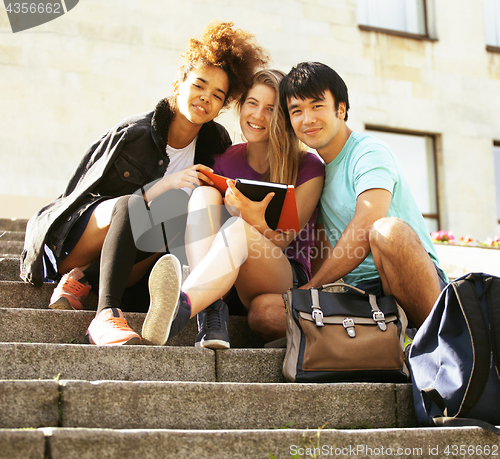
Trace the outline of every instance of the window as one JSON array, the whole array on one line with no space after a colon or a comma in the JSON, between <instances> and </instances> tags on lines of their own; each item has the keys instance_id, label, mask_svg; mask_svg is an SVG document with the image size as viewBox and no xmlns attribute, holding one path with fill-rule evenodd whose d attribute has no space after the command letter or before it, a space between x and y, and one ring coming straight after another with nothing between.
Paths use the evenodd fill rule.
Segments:
<instances>
[{"instance_id":1,"label":"window","mask_svg":"<svg viewBox=\"0 0 500 459\"><path fill-rule=\"evenodd\" d=\"M483 0L484 21L485 35L485 39L487 47L500 48L500 0Z\"/></svg>"},{"instance_id":2,"label":"window","mask_svg":"<svg viewBox=\"0 0 500 459\"><path fill-rule=\"evenodd\" d=\"M494 161L495 174L496 194L497 218L497 230L500 235L500 142L495 142L493 147Z\"/></svg>"},{"instance_id":3,"label":"window","mask_svg":"<svg viewBox=\"0 0 500 459\"><path fill-rule=\"evenodd\" d=\"M360 28L375 29L380 29L384 31L396 31L408 34L423 36L427 36L426 15L425 0L358 0L358 20Z\"/></svg>"},{"instance_id":4,"label":"window","mask_svg":"<svg viewBox=\"0 0 500 459\"><path fill-rule=\"evenodd\" d=\"M412 134L388 132L368 127L366 132L378 138L387 143L395 154L402 166L403 172L414 197L427 225L429 232L440 230L440 225L438 207L436 169L434 139L433 135Z\"/></svg>"}]
</instances>

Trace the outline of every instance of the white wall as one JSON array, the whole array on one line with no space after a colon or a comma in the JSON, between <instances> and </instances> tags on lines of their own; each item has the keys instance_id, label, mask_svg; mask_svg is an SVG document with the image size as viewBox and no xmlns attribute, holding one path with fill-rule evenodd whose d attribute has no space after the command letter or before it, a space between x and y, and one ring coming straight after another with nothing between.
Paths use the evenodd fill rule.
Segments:
<instances>
[{"instance_id":1,"label":"white wall","mask_svg":"<svg viewBox=\"0 0 500 459\"><path fill-rule=\"evenodd\" d=\"M373 32L360 31L357 25L356 0L258 0L251 2L229 2L225 0L185 0L181 3L171 0L83 0L68 14L37 28L13 34L3 4L0 11L0 216L30 217L43 200L50 200L61 192L87 145L124 117L152 109L157 101L169 93L179 62L178 55L185 50L189 37L200 34L207 23L212 19L232 20L236 26L250 30L271 54L274 67L287 71L299 61L319 60L335 68L345 79L350 91L351 105L349 124L352 129L363 130L366 124L433 133L438 136L438 171L442 229L453 230L457 236L468 234L479 240L496 233L496 206L492 141L500 139L500 55L485 51L482 0L449 0L429 1L437 41L421 41ZM236 136L232 115L228 113L221 117L222 123Z\"/></svg>"}]
</instances>

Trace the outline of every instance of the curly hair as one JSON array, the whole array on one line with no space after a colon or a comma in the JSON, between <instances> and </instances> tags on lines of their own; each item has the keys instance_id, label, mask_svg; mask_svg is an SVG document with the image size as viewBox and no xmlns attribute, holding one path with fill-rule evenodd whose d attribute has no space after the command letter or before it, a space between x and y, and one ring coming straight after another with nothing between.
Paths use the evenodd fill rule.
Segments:
<instances>
[{"instance_id":1,"label":"curly hair","mask_svg":"<svg viewBox=\"0 0 500 459\"><path fill-rule=\"evenodd\" d=\"M206 27L200 39L194 38L190 39L188 51L180 56L184 59L184 63L179 70L179 81L185 81L190 72L198 65L211 65L221 68L227 74L229 82L229 90L224 102L224 106L235 100L239 99L244 92L248 90L252 82L252 78L257 69L265 66L270 59L265 50L256 43L254 35L241 29L234 29L232 22L213 21Z\"/></svg>"}]
</instances>

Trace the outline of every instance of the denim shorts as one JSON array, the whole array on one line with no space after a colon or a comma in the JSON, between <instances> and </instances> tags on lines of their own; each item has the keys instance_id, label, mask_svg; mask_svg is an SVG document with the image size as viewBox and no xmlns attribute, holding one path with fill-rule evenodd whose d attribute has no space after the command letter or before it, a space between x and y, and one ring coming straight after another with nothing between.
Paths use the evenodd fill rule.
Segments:
<instances>
[{"instance_id":1,"label":"denim shorts","mask_svg":"<svg viewBox=\"0 0 500 459\"><path fill-rule=\"evenodd\" d=\"M84 232L86 228L91 216L95 209L104 200L99 200L93 204L87 209L84 212L77 220L73 225L70 230L64 241L62 249L60 255L57 257L55 257L57 263L58 263L65 259L74 248L80 239Z\"/></svg>"},{"instance_id":2,"label":"denim shorts","mask_svg":"<svg viewBox=\"0 0 500 459\"><path fill-rule=\"evenodd\" d=\"M366 293L370 293L375 295L380 298L380 297L384 296L383 291L382 282L380 278L375 278L377 279L368 280L355 285L358 288L365 291ZM442 274L440 270L434 262L434 265L438 274L440 285L440 289L441 291L446 287L447 283L443 278ZM349 291L349 293L356 293L353 291Z\"/></svg>"},{"instance_id":3,"label":"denim shorts","mask_svg":"<svg viewBox=\"0 0 500 459\"><path fill-rule=\"evenodd\" d=\"M306 284L309 280L301 265L297 262L295 260L289 259L290 264L292 269L293 279L293 288L298 288Z\"/></svg>"}]
</instances>

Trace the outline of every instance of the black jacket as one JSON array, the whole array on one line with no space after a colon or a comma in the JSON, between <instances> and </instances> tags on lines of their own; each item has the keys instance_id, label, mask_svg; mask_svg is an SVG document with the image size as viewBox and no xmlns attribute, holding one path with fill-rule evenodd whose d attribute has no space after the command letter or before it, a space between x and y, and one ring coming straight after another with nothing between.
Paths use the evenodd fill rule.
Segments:
<instances>
[{"instance_id":1,"label":"black jacket","mask_svg":"<svg viewBox=\"0 0 500 459\"><path fill-rule=\"evenodd\" d=\"M45 243L58 257L61 252L65 238L74 223L90 205L103 197L116 197L134 193L138 189L163 176L169 163L169 158L166 153L168 130L173 114L167 98L159 102L154 111L125 119L107 132L88 149L62 195L38 211L28 222L23 253L21 259L21 278L37 287L43 284L43 260ZM203 125L199 132L196 145L194 163L200 163L211 167L214 162L213 156L224 152L231 144L230 137L223 126L212 121Z\"/></svg>"}]
</instances>

